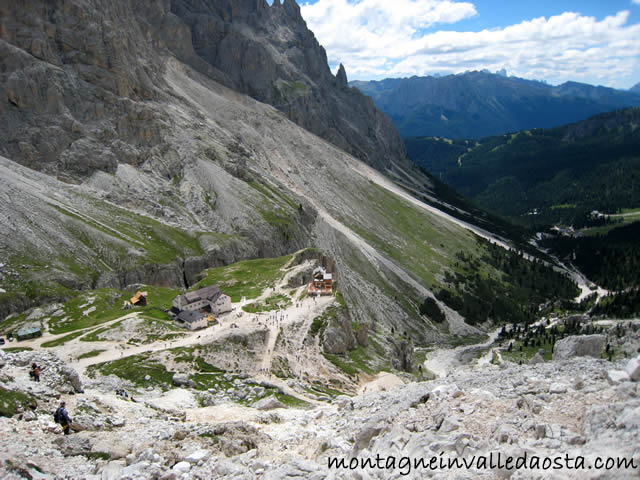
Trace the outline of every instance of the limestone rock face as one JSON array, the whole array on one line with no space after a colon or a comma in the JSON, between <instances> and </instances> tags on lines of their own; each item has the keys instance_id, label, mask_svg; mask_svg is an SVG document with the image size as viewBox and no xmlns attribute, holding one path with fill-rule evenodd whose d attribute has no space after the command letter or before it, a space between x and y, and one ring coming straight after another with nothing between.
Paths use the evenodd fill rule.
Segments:
<instances>
[{"instance_id":1,"label":"limestone rock face","mask_svg":"<svg viewBox=\"0 0 640 480\"><path fill-rule=\"evenodd\" d=\"M403 339L399 341L392 341L392 351L393 355L392 360L392 364L395 368L409 372L411 372L413 368L413 346L411 342Z\"/></svg>"},{"instance_id":2,"label":"limestone rock face","mask_svg":"<svg viewBox=\"0 0 640 480\"><path fill-rule=\"evenodd\" d=\"M77 393L83 393L83 388L81 380L76 370L70 367L66 366L60 371L65 378L72 386Z\"/></svg>"},{"instance_id":3,"label":"limestone rock face","mask_svg":"<svg viewBox=\"0 0 640 480\"><path fill-rule=\"evenodd\" d=\"M345 68L341 65L335 78L327 65L326 52L306 25L295 0L287 0L281 5L277 1L270 7L262 1L239 2L228 0L172 0L171 11L185 23L191 31L193 54L182 60L203 71L214 71L217 78L224 84L274 106L286 114L291 120L377 168L391 167L395 161L407 165L404 144L388 117L376 109L372 100L355 89L348 88Z\"/></svg>"},{"instance_id":4,"label":"limestone rock face","mask_svg":"<svg viewBox=\"0 0 640 480\"><path fill-rule=\"evenodd\" d=\"M570 336L555 343L553 355L553 360L564 360L578 356L587 356L599 358L606 343L606 336L597 334L595 335Z\"/></svg>"},{"instance_id":5,"label":"limestone rock face","mask_svg":"<svg viewBox=\"0 0 640 480\"><path fill-rule=\"evenodd\" d=\"M3 128L0 134L1 154L32 167L61 175L71 183L98 170L113 173L121 162L139 166L148 158L149 150L161 144L171 126L171 120L162 115L152 103L165 99L164 61L172 55L214 80L276 107L298 124L378 168L388 167L397 161L408 167L404 143L387 116L377 110L370 98L348 87L344 66L335 78L328 67L326 53L305 24L296 1L275 2L271 8L265 1L205 0L155 0L148 2L55 1L42 8L21 2L10 2L2 6L3 27L0 31L0 116ZM170 175L175 174L175 166L166 163Z\"/></svg>"},{"instance_id":6,"label":"limestone rock face","mask_svg":"<svg viewBox=\"0 0 640 480\"><path fill-rule=\"evenodd\" d=\"M341 354L346 352L356 346L356 341L348 314L343 313L340 309L334 318L330 318L323 333L322 340L322 344L325 351L332 354Z\"/></svg>"}]
</instances>

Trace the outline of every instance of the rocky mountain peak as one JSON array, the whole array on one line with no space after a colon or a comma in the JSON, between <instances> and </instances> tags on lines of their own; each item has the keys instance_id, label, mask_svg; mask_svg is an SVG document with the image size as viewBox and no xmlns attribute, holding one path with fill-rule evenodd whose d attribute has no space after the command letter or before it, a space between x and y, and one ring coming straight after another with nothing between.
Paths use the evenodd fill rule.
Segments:
<instances>
[{"instance_id":1,"label":"rocky mountain peak","mask_svg":"<svg viewBox=\"0 0 640 480\"><path fill-rule=\"evenodd\" d=\"M338 71L336 75L336 78L340 86L347 87L348 87L348 82L346 72L344 67L342 63L341 62Z\"/></svg>"}]
</instances>

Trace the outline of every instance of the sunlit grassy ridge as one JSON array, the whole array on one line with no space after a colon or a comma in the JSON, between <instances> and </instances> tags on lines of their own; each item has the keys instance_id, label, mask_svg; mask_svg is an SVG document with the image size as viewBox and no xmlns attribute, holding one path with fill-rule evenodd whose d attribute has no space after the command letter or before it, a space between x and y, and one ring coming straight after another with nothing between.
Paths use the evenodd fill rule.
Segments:
<instances>
[{"instance_id":1,"label":"sunlit grassy ridge","mask_svg":"<svg viewBox=\"0 0 640 480\"><path fill-rule=\"evenodd\" d=\"M249 260L239 262L226 266L205 270L204 277L193 289L200 288L216 284L220 286L221 290L230 295L233 302L239 302L243 296L248 299L260 296L265 289L273 287L277 281L283 277L284 273L281 269L292 259L293 254L280 257Z\"/></svg>"}]
</instances>

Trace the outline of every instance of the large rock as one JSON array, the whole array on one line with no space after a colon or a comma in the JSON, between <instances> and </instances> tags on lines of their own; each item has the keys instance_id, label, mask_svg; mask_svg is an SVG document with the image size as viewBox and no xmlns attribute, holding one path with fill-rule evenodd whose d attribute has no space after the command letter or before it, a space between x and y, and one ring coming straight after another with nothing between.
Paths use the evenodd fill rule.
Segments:
<instances>
[{"instance_id":1,"label":"large rock","mask_svg":"<svg viewBox=\"0 0 640 480\"><path fill-rule=\"evenodd\" d=\"M91 452L92 446L90 439L85 437L82 437L76 434L68 435L57 437L54 441L58 446L63 455L66 456L87 455Z\"/></svg>"},{"instance_id":2,"label":"large rock","mask_svg":"<svg viewBox=\"0 0 640 480\"><path fill-rule=\"evenodd\" d=\"M540 352L536 352L536 354L530 359L529 364L532 365L537 364L544 363L544 359L541 353Z\"/></svg>"},{"instance_id":3,"label":"large rock","mask_svg":"<svg viewBox=\"0 0 640 480\"><path fill-rule=\"evenodd\" d=\"M628 381L630 378L626 371L622 370L607 370L607 381L611 384L617 384L621 382Z\"/></svg>"},{"instance_id":4,"label":"large rock","mask_svg":"<svg viewBox=\"0 0 640 480\"><path fill-rule=\"evenodd\" d=\"M84 393L83 386L79 374L71 367L66 366L62 368L61 373L65 378L73 387L76 393Z\"/></svg>"},{"instance_id":5,"label":"large rock","mask_svg":"<svg viewBox=\"0 0 640 480\"><path fill-rule=\"evenodd\" d=\"M206 461L211 455L210 450L200 449L193 452L186 457L184 460L192 464L197 464L202 461Z\"/></svg>"},{"instance_id":6,"label":"large rock","mask_svg":"<svg viewBox=\"0 0 640 480\"><path fill-rule=\"evenodd\" d=\"M274 396L269 396L255 402L252 406L259 410L270 410L278 408L285 408L285 405L281 402Z\"/></svg>"},{"instance_id":7,"label":"large rock","mask_svg":"<svg viewBox=\"0 0 640 480\"><path fill-rule=\"evenodd\" d=\"M121 478L121 474L122 470L126 467L126 461L122 460L111 460L105 467L101 473L101 480L117 480Z\"/></svg>"},{"instance_id":8,"label":"large rock","mask_svg":"<svg viewBox=\"0 0 640 480\"><path fill-rule=\"evenodd\" d=\"M181 373L177 373L173 375L172 380L174 385L177 386L190 386L191 381L190 380L188 375L186 374Z\"/></svg>"},{"instance_id":9,"label":"large rock","mask_svg":"<svg viewBox=\"0 0 640 480\"><path fill-rule=\"evenodd\" d=\"M356 347L356 339L351 324L349 316L341 309L336 311L335 317L328 319L327 324L322 337L322 344L325 352L332 354L341 354Z\"/></svg>"},{"instance_id":10,"label":"large rock","mask_svg":"<svg viewBox=\"0 0 640 480\"><path fill-rule=\"evenodd\" d=\"M594 335L570 336L556 342L554 347L553 360L564 360L578 356L588 356L596 358L600 358L606 343L606 336L598 334Z\"/></svg>"},{"instance_id":11,"label":"large rock","mask_svg":"<svg viewBox=\"0 0 640 480\"><path fill-rule=\"evenodd\" d=\"M640 381L640 354L637 357L629 361L626 367L626 371L629 377L633 381Z\"/></svg>"}]
</instances>

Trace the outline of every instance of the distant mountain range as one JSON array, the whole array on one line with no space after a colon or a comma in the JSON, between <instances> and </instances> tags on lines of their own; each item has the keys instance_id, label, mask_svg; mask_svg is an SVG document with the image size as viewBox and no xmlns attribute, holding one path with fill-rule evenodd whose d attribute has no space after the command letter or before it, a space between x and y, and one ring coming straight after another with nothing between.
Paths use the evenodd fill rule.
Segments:
<instances>
[{"instance_id":1,"label":"distant mountain range","mask_svg":"<svg viewBox=\"0 0 640 480\"><path fill-rule=\"evenodd\" d=\"M534 128L549 128L585 119L596 114L632 106L640 106L640 86L638 85L627 91L573 82L568 82L558 86L552 86L542 82L475 71L462 74L439 77L416 77L375 81L353 81L349 83L371 97L377 106L391 118L403 137L420 136L442 136L448 138L479 138Z\"/></svg>"},{"instance_id":2,"label":"distant mountain range","mask_svg":"<svg viewBox=\"0 0 640 480\"><path fill-rule=\"evenodd\" d=\"M524 225L542 225L557 222L580 224L593 209L612 213L621 208L638 208L640 202L640 108L630 108L614 112L603 113L583 121L551 129L534 129L477 140L450 140L432 137L416 137L405 139L409 155L418 164L480 206Z\"/></svg>"}]
</instances>

